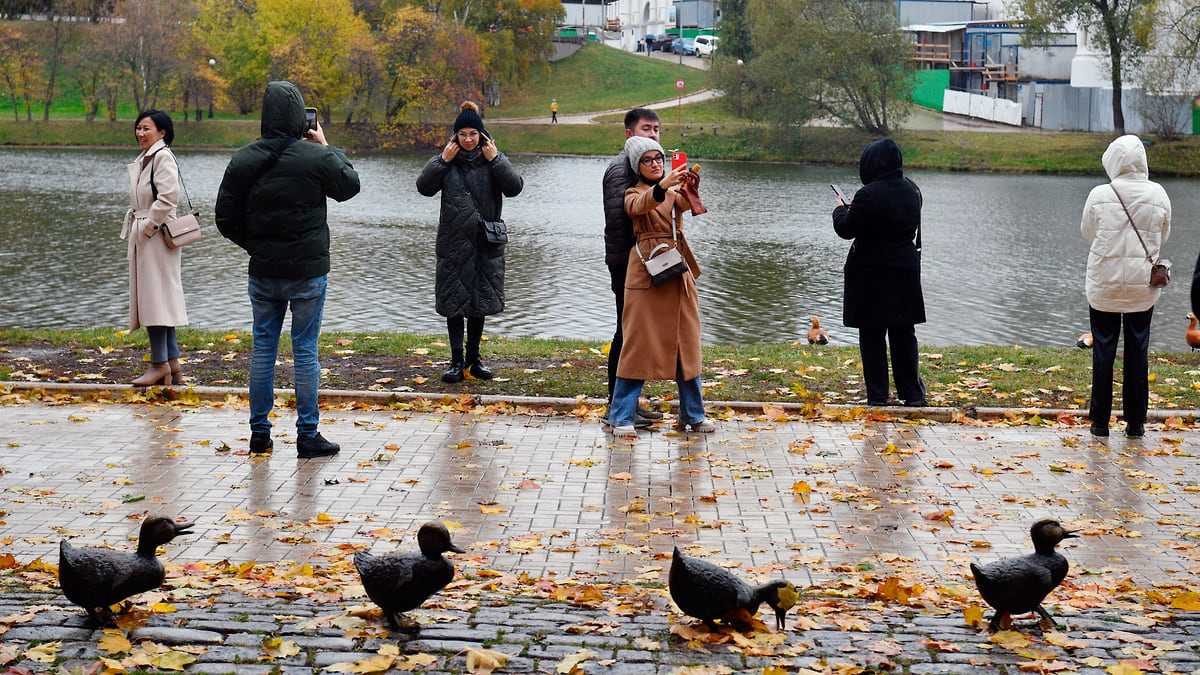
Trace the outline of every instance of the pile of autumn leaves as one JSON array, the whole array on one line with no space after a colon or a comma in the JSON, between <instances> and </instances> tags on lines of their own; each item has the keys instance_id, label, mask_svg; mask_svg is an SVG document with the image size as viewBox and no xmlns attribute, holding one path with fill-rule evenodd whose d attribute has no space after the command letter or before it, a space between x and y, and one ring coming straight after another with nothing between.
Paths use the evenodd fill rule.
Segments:
<instances>
[{"instance_id":1,"label":"pile of autumn leaves","mask_svg":"<svg viewBox=\"0 0 1200 675\"><path fill-rule=\"evenodd\" d=\"M913 560L894 554L879 554L852 565L823 566L819 559L799 559L794 562L829 579L804 590L785 633L775 633L756 618L747 616L735 627L712 632L676 612L668 599L664 566L647 566L635 580L625 583L600 582L585 575L559 580L489 570L484 557L459 556L460 577L410 616L423 623L449 623L465 620L477 607L520 602L551 602L598 610L606 617L563 626L565 633L605 635L621 629L622 618L668 612L674 639L634 638L630 648L646 651L686 649L701 653L730 652L782 660L763 675L797 672L789 665L813 646L805 643L804 630L825 630L871 633L881 637L864 648L870 655L858 664L827 663L824 673L852 675L885 665L904 648L877 628L890 615L894 622L916 613L938 616L961 615L965 623L981 628L986 613L968 577L938 578L912 570ZM325 563L205 563L169 564L165 589L136 596L136 608L118 615L116 628L107 629L96 646L105 655L77 673L62 670L63 675L99 675L147 668L180 672L207 649L203 646L165 646L146 639L132 645L128 635L152 616L176 612L181 604L194 608L215 607L219 595L231 592L280 599L307 598L334 611L309 618L276 616L301 631L337 628L348 639L388 638L379 610L362 601L365 596L347 550L325 552ZM1128 624L1146 627L1171 623L1177 611L1200 611L1200 594L1185 584L1141 587L1127 571L1073 575L1051 595L1049 605L1069 623L1070 612L1104 608ZM1036 636L1007 629L989 636L987 648L1008 650L1025 659L1019 670L1046 673L1104 666L1110 675L1132 675L1161 669L1155 658L1181 647L1168 641L1116 629L1084 636L1124 642L1126 658L1114 663L1091 656L1074 660L1070 654L1090 647L1089 640L1049 631ZM393 642L384 642L377 652L359 660L327 666L325 671L363 674L445 668L449 658L464 656L467 670L484 675L503 668L509 655L482 647L454 655L406 654ZM22 566L8 554L0 555L0 589L57 594L56 569L38 559ZM50 664L59 660L59 641L28 647L0 643L0 674L17 675L27 672L9 665L23 659ZM558 675L577 675L591 665L608 665L594 652L583 647L557 662ZM269 663L301 653L294 641L265 635L259 662ZM45 611L63 611L64 605L28 605L21 614L0 617L0 635ZM919 644L930 652L959 652L963 645L929 636ZM680 669L691 675L731 673L724 665ZM752 570L763 579L787 570L783 565Z\"/></svg>"}]
</instances>

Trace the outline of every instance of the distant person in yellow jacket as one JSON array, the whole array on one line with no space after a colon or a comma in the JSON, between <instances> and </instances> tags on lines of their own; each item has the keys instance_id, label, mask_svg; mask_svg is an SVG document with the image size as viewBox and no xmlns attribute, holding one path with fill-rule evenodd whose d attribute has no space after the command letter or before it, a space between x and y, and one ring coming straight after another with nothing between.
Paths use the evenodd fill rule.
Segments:
<instances>
[{"instance_id":1,"label":"distant person in yellow jacket","mask_svg":"<svg viewBox=\"0 0 1200 675\"><path fill-rule=\"evenodd\" d=\"M556 99L552 99L551 105L550 109L552 114L552 123L558 123L557 117L558 109L558 105Z\"/></svg>"}]
</instances>

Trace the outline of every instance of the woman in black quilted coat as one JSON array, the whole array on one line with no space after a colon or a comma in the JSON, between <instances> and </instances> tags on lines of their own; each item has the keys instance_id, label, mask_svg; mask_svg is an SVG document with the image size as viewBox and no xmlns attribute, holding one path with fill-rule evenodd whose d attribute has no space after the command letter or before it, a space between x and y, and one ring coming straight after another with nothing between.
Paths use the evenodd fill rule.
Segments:
<instances>
[{"instance_id":1,"label":"woman in black quilted coat","mask_svg":"<svg viewBox=\"0 0 1200 675\"><path fill-rule=\"evenodd\" d=\"M916 243L921 221L922 198L917 186L903 175L901 150L891 138L871 142L860 157L859 172L863 186L848 205L839 201L832 215L835 231L841 238L853 240L844 267L844 326L859 328L859 343L868 405L883 406L889 402L888 347L890 343L892 372L900 399L908 406L926 406L925 389L918 370L918 347L914 325L926 321L920 275L920 252Z\"/></svg>"},{"instance_id":2,"label":"woman in black quilted coat","mask_svg":"<svg viewBox=\"0 0 1200 675\"><path fill-rule=\"evenodd\" d=\"M486 316L500 313L504 308L505 244L490 244L481 231L481 220L501 221L503 196L514 197L523 189L523 180L503 153L499 152L484 126L476 105L469 101L464 103L454 125L454 136L440 154L429 159L416 181L421 195L433 196L441 192L441 206L436 245L435 311L446 318L451 351L451 365L442 377L442 382L453 383L468 379L492 380L493 374L481 364L479 350Z\"/></svg>"}]
</instances>

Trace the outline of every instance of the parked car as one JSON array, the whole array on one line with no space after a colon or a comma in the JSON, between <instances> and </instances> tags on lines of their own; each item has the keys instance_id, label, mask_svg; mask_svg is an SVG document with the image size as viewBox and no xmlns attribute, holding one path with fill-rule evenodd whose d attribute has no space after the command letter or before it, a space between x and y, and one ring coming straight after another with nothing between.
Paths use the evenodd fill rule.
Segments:
<instances>
[{"instance_id":1,"label":"parked car","mask_svg":"<svg viewBox=\"0 0 1200 675\"><path fill-rule=\"evenodd\" d=\"M694 38L694 46L696 55L701 57L710 56L719 45L720 38L712 35L699 35Z\"/></svg>"},{"instance_id":2,"label":"parked car","mask_svg":"<svg viewBox=\"0 0 1200 675\"><path fill-rule=\"evenodd\" d=\"M689 55L696 55L694 38L680 38L672 43L672 52L676 54Z\"/></svg>"},{"instance_id":3,"label":"parked car","mask_svg":"<svg viewBox=\"0 0 1200 675\"><path fill-rule=\"evenodd\" d=\"M665 52L672 52L674 41L680 39L677 35L665 34L657 44L659 50Z\"/></svg>"}]
</instances>

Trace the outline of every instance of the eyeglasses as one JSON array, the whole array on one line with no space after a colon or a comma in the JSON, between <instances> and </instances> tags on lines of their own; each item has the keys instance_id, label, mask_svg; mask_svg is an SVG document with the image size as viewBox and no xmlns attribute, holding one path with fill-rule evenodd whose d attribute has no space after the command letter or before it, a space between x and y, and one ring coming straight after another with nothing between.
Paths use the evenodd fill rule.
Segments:
<instances>
[{"instance_id":1,"label":"eyeglasses","mask_svg":"<svg viewBox=\"0 0 1200 675\"><path fill-rule=\"evenodd\" d=\"M664 164L665 160L664 155L660 154L652 157L645 157L641 159L639 163L643 166L650 166L654 164Z\"/></svg>"}]
</instances>

